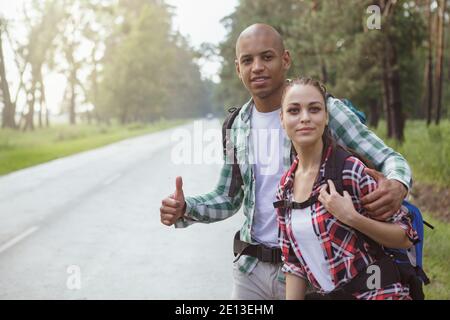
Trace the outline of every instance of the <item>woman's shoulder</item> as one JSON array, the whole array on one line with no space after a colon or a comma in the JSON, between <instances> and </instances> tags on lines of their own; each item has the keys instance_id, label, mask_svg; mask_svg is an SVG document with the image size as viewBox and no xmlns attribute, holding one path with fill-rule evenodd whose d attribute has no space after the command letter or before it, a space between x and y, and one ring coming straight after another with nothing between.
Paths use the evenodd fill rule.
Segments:
<instances>
[{"instance_id":1,"label":"woman's shoulder","mask_svg":"<svg viewBox=\"0 0 450 320\"><path fill-rule=\"evenodd\" d=\"M364 194L365 193L369 192L376 188L377 183L370 175L365 172L365 169L368 168L361 159L353 155L348 157L345 161L343 169L342 178L344 182L344 186L347 185L347 186L352 185L355 190L358 189L362 190Z\"/></svg>"},{"instance_id":2,"label":"woman's shoulder","mask_svg":"<svg viewBox=\"0 0 450 320\"><path fill-rule=\"evenodd\" d=\"M343 169L362 173L367 166L366 166L362 160L357 157L353 155L347 157L344 163Z\"/></svg>"}]
</instances>

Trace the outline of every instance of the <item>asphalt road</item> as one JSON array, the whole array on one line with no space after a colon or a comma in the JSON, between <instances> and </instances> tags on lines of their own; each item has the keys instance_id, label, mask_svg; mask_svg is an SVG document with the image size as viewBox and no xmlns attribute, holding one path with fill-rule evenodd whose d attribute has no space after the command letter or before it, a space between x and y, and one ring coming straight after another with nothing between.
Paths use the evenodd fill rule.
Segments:
<instances>
[{"instance_id":1,"label":"asphalt road","mask_svg":"<svg viewBox=\"0 0 450 320\"><path fill-rule=\"evenodd\" d=\"M232 237L244 219L241 211L228 220L208 225L198 224L185 229L168 228L159 222L159 209L162 198L174 191L176 175L183 176L185 195L200 194L211 190L216 184L219 174L220 164L202 164L198 156L220 146L220 124L218 120L205 120L201 122L127 140L104 147L57 160L0 177L0 299L229 299L232 287ZM194 147L190 163L178 164L181 156L173 156L181 141L174 141L173 137L196 138L205 138L207 148ZM200 126L207 132L205 136L198 134ZM189 138L183 142L189 144Z\"/></svg>"}]
</instances>

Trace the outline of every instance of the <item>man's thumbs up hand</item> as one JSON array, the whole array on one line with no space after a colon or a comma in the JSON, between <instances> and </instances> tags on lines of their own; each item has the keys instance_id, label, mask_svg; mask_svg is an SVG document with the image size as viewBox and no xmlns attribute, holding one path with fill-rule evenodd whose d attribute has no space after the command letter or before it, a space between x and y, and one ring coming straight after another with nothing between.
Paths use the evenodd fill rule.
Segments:
<instances>
[{"instance_id":1,"label":"man's thumbs up hand","mask_svg":"<svg viewBox=\"0 0 450 320\"><path fill-rule=\"evenodd\" d=\"M182 188L183 184L182 178L183 177L180 176L176 177L176 189L174 195L174 199L180 201L184 202L184 193Z\"/></svg>"},{"instance_id":2,"label":"man's thumbs up hand","mask_svg":"<svg viewBox=\"0 0 450 320\"><path fill-rule=\"evenodd\" d=\"M165 225L170 226L174 224L177 220L183 216L186 208L186 206L183 189L182 188L183 183L181 176L176 177L175 186L176 188L174 193L168 197L162 200L162 205L160 209L160 214L161 222Z\"/></svg>"}]
</instances>

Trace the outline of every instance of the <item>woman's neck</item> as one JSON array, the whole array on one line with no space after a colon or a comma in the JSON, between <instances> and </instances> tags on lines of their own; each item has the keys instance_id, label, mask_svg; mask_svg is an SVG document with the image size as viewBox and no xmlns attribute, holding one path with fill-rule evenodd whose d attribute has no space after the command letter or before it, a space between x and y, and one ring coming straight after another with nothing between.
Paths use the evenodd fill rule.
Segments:
<instances>
[{"instance_id":1,"label":"woman's neck","mask_svg":"<svg viewBox=\"0 0 450 320\"><path fill-rule=\"evenodd\" d=\"M322 158L323 144L322 138L315 143L307 146L299 146L294 143L294 147L297 153L299 158L299 162L297 170L304 172L317 171L320 166Z\"/></svg>"}]
</instances>

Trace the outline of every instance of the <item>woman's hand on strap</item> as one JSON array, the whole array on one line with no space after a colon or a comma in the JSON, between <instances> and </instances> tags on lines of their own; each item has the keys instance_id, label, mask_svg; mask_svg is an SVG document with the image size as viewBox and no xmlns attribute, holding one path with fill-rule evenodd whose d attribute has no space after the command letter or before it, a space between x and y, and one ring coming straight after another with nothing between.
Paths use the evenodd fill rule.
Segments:
<instances>
[{"instance_id":1,"label":"woman's hand on strap","mask_svg":"<svg viewBox=\"0 0 450 320\"><path fill-rule=\"evenodd\" d=\"M359 214L354 207L351 197L347 191L344 191L342 196L337 192L333 182L331 180L327 180L330 192L327 191L327 185L325 185L321 188L320 193L318 199L324 206L326 210L342 222L350 226L351 226L354 219Z\"/></svg>"}]
</instances>

